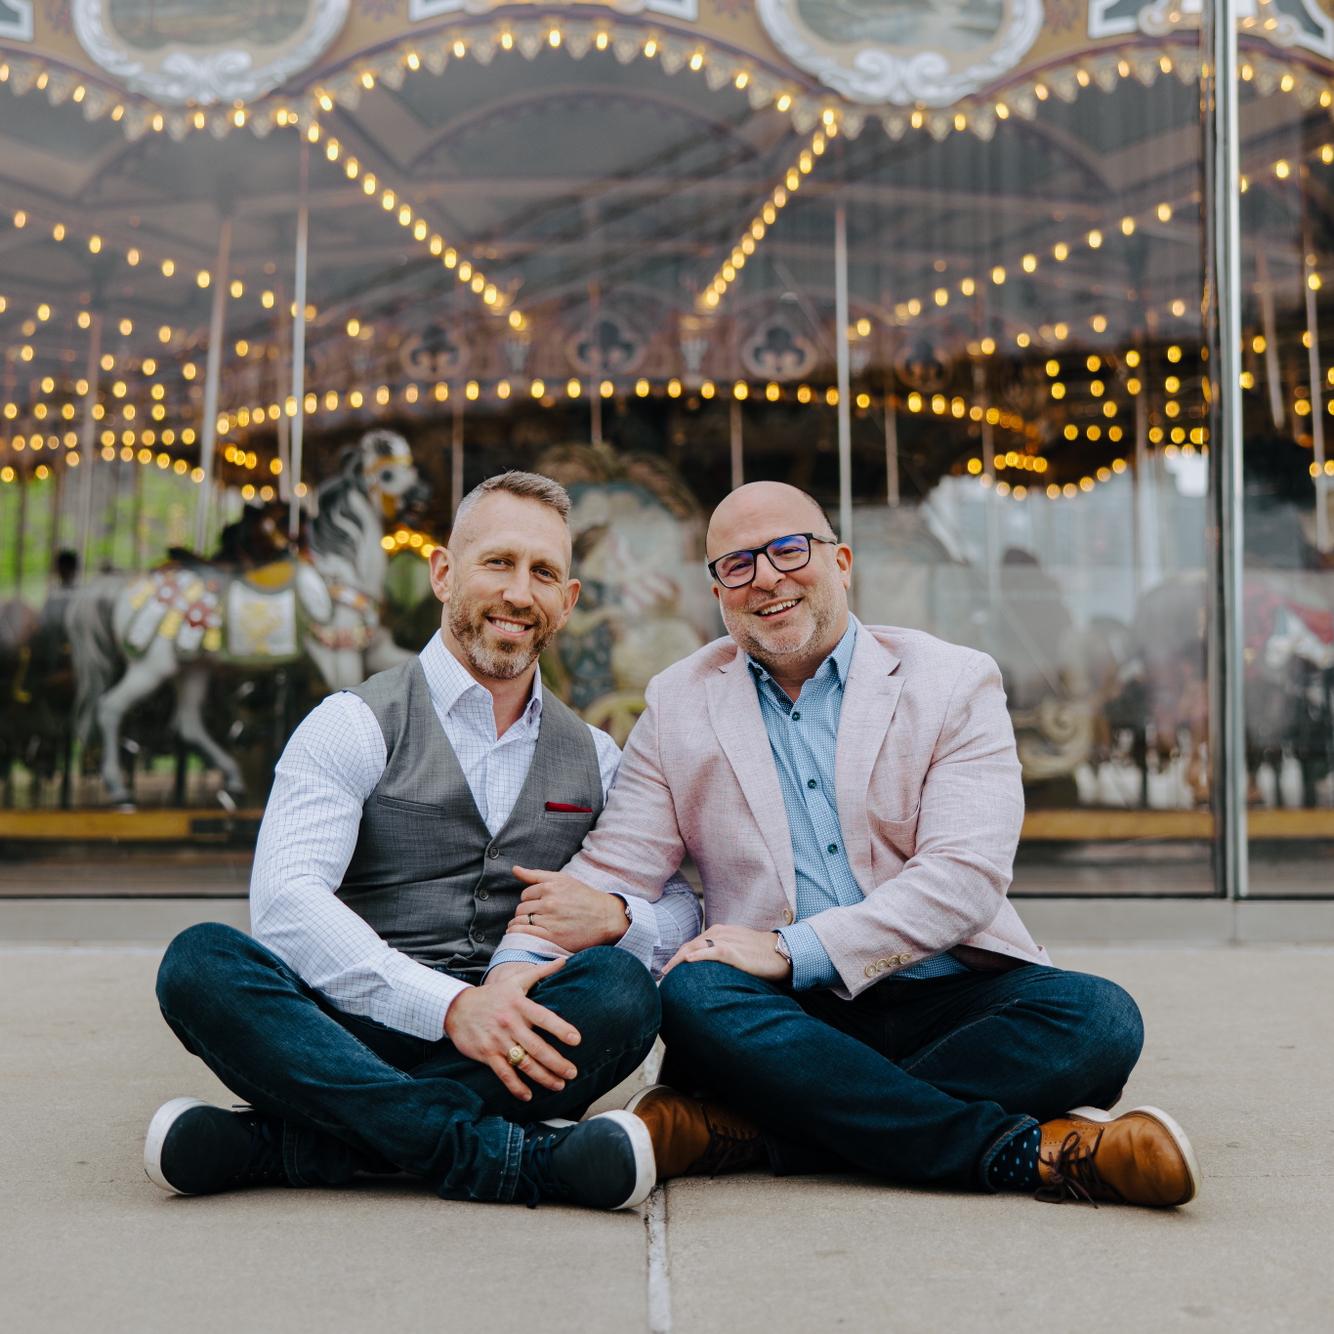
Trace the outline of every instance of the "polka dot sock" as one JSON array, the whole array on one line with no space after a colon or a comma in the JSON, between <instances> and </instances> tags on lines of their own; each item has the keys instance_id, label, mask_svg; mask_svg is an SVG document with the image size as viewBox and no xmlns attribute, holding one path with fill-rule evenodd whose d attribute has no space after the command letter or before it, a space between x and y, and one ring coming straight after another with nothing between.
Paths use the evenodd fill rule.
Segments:
<instances>
[{"instance_id":1,"label":"polka dot sock","mask_svg":"<svg viewBox=\"0 0 1334 1334\"><path fill-rule=\"evenodd\" d=\"M994 1190L1034 1191L1040 1186L1038 1162L1041 1139L1040 1128L1035 1126L1012 1137L993 1158L988 1170L988 1182Z\"/></svg>"}]
</instances>

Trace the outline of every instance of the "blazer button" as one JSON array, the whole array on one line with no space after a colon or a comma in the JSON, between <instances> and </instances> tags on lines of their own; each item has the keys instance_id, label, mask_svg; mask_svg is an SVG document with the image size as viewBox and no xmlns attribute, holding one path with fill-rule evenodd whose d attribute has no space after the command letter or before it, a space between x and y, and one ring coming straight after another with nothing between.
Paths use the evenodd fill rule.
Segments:
<instances>
[{"instance_id":1,"label":"blazer button","mask_svg":"<svg viewBox=\"0 0 1334 1334\"><path fill-rule=\"evenodd\" d=\"M870 963L864 967L864 975L868 978L875 977L879 969L876 963Z\"/></svg>"},{"instance_id":2,"label":"blazer button","mask_svg":"<svg viewBox=\"0 0 1334 1334\"><path fill-rule=\"evenodd\" d=\"M782 916L782 920L785 925L791 925L794 921L794 915L791 909L784 909Z\"/></svg>"}]
</instances>

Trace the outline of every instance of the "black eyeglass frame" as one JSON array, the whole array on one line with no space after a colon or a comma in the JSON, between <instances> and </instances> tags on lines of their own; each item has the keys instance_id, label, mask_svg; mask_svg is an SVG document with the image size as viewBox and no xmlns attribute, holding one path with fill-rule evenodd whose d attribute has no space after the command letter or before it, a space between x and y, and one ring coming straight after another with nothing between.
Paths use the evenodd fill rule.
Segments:
<instances>
[{"instance_id":1,"label":"black eyeglass frame","mask_svg":"<svg viewBox=\"0 0 1334 1334\"><path fill-rule=\"evenodd\" d=\"M758 566L758 559L761 554L765 555L774 569L781 573L795 572L808 566L813 552L813 543L839 545L838 538L825 538L810 532L781 535L756 548L740 549L725 553L706 565L709 574L721 587L732 589L744 588L753 582ZM777 544L788 541L796 537L804 538L807 543L806 558L799 564L780 567L769 550ZM742 555L750 555L752 564L751 576L740 583L732 584L725 582L719 575L716 568L720 562Z\"/></svg>"}]
</instances>

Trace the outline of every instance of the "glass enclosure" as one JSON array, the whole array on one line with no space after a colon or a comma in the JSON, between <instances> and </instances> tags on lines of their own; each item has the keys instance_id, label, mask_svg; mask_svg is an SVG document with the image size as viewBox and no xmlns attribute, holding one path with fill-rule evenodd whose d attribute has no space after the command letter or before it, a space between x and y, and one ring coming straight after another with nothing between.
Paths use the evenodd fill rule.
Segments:
<instances>
[{"instance_id":1,"label":"glass enclosure","mask_svg":"<svg viewBox=\"0 0 1334 1334\"><path fill-rule=\"evenodd\" d=\"M623 740L651 675L721 632L701 560L708 511L739 481L777 478L811 490L855 549L854 608L864 621L921 628L994 655L1005 677L1029 800L1016 893L1182 895L1217 893L1210 686L1211 376L1201 6L1137 0L978 0L962 5L664 0L646 4L310 3L209 5L112 6L97 42L80 0L59 12L0 2L0 814L10 885L31 885L52 858L195 857L204 890L240 885L276 754L318 697L419 648L439 622L424 564L466 489L507 466L547 472L570 486L582 601L543 669L550 687ZM1334 22L1315 0L1232 4L1241 51L1246 746L1254 893L1311 894L1334 835L1330 669L1334 659L1325 430L1334 384L1321 359ZM172 55L247 51L252 83L172 75Z\"/></svg>"}]
</instances>

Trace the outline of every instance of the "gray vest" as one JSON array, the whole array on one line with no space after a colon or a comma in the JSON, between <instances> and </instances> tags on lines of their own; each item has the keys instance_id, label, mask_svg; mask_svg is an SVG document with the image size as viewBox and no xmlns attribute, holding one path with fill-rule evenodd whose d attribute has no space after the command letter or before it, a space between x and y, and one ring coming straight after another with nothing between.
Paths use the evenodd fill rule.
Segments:
<instances>
[{"instance_id":1,"label":"gray vest","mask_svg":"<svg viewBox=\"0 0 1334 1334\"><path fill-rule=\"evenodd\" d=\"M417 658L374 676L352 691L368 704L381 727L388 756L380 782L364 803L357 844L337 895L395 948L421 962L473 980L481 976L525 888L512 875L512 865L559 869L575 854L603 806L603 795L596 748L586 723L549 692L544 692L539 734L531 766L508 820L494 839L484 823L454 751L431 704L427 680ZM588 808L588 813L549 810L548 803Z\"/></svg>"}]
</instances>

